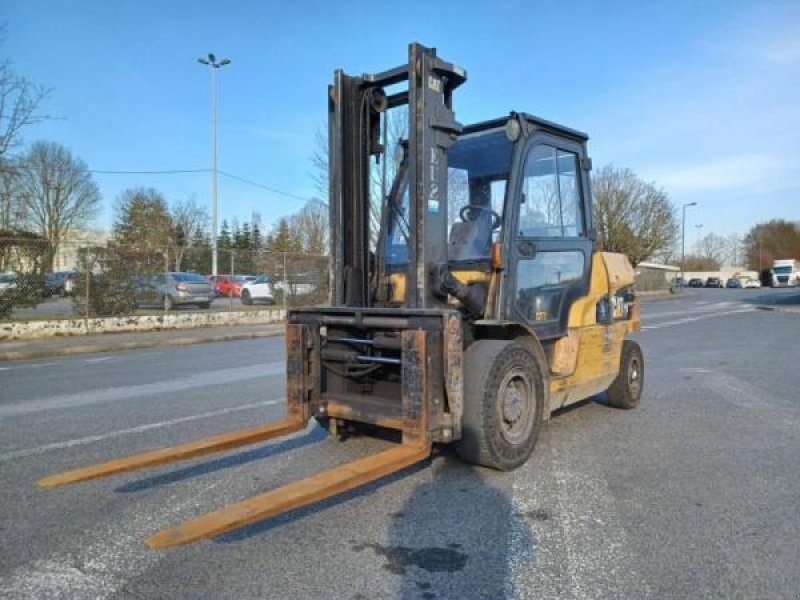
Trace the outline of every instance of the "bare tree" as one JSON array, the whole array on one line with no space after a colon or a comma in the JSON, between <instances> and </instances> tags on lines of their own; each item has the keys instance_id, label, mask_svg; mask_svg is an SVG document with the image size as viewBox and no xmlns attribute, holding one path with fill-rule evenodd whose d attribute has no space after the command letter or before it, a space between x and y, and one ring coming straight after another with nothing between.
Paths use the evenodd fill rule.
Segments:
<instances>
[{"instance_id":1,"label":"bare tree","mask_svg":"<svg viewBox=\"0 0 800 600\"><path fill-rule=\"evenodd\" d=\"M101 201L101 194L84 161L72 155L69 150L57 143L40 141L34 143L23 159L24 169L20 171L19 192L27 223L35 231L39 233L49 241L52 249L51 263L60 245L71 231L82 228L95 217Z\"/></svg>"},{"instance_id":2,"label":"bare tree","mask_svg":"<svg viewBox=\"0 0 800 600\"><path fill-rule=\"evenodd\" d=\"M314 136L315 144L315 149L311 157L311 162L312 170L310 175L319 196L327 202L329 191L329 152L327 132L322 127L318 127L315 132Z\"/></svg>"},{"instance_id":3,"label":"bare tree","mask_svg":"<svg viewBox=\"0 0 800 600\"><path fill-rule=\"evenodd\" d=\"M172 206L170 211L171 229L171 244L173 249L174 263L176 271L180 271L182 262L187 250L199 232L205 231L208 227L209 217L205 208L197 204L193 197L182 201L179 201Z\"/></svg>"},{"instance_id":4,"label":"bare tree","mask_svg":"<svg viewBox=\"0 0 800 600\"><path fill-rule=\"evenodd\" d=\"M744 249L741 236L735 233L730 235L725 239L726 249L726 261L728 265L733 267L740 266L744 258Z\"/></svg>"},{"instance_id":5,"label":"bare tree","mask_svg":"<svg viewBox=\"0 0 800 600\"><path fill-rule=\"evenodd\" d=\"M20 176L19 166L15 161L0 159L0 230L9 231L14 231L24 227L24 208L21 203L20 190Z\"/></svg>"},{"instance_id":6,"label":"bare tree","mask_svg":"<svg viewBox=\"0 0 800 600\"><path fill-rule=\"evenodd\" d=\"M748 267L759 270L771 267L773 260L787 258L800 258L800 224L784 220L773 220L765 223L760 223L751 228L743 240L743 244Z\"/></svg>"},{"instance_id":7,"label":"bare tree","mask_svg":"<svg viewBox=\"0 0 800 600\"><path fill-rule=\"evenodd\" d=\"M10 60L6 59L0 62L0 159L5 158L9 151L21 145L21 132L23 128L47 118L37 112L41 103L50 93L49 89L39 86L13 72ZM2 35L4 28L0 28L0 35Z\"/></svg>"},{"instance_id":8,"label":"bare tree","mask_svg":"<svg viewBox=\"0 0 800 600\"><path fill-rule=\"evenodd\" d=\"M695 248L695 255L708 260L708 262L721 266L726 258L727 252L727 242L723 237L713 233L709 233L697 242Z\"/></svg>"},{"instance_id":9,"label":"bare tree","mask_svg":"<svg viewBox=\"0 0 800 600\"><path fill-rule=\"evenodd\" d=\"M685 271L693 272L716 271L721 267L721 263L719 261L709 257L695 254L690 254L685 256L684 267Z\"/></svg>"},{"instance_id":10,"label":"bare tree","mask_svg":"<svg viewBox=\"0 0 800 600\"><path fill-rule=\"evenodd\" d=\"M641 180L630 169L617 169L609 165L602 169L592 182L596 224L600 244L604 250L625 253L634 265L667 250L672 244L678 232L674 209L665 192L654 185Z\"/></svg>"},{"instance_id":11,"label":"bare tree","mask_svg":"<svg viewBox=\"0 0 800 600\"><path fill-rule=\"evenodd\" d=\"M298 213L291 218L290 224L291 236L297 245L304 253L316 255L326 254L328 250L328 208L320 201L309 201Z\"/></svg>"}]
</instances>

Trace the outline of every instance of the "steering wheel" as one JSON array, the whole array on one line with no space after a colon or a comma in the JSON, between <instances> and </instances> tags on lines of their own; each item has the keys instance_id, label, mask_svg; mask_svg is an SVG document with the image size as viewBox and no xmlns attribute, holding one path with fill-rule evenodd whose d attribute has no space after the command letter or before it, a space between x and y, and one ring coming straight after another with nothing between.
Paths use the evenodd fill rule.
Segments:
<instances>
[{"instance_id":1,"label":"steering wheel","mask_svg":"<svg viewBox=\"0 0 800 600\"><path fill-rule=\"evenodd\" d=\"M459 212L459 216L463 222L478 220L473 217L473 211L484 212L489 213L492 219L492 231L498 228L502 219L500 215L492 209L488 207L475 204L469 204L462 207Z\"/></svg>"}]
</instances>

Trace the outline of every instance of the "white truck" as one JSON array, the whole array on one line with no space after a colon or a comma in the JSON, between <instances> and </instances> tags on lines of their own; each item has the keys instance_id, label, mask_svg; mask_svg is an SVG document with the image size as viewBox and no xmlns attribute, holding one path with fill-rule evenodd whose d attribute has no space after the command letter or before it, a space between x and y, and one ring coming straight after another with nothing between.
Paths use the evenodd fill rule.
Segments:
<instances>
[{"instance_id":1,"label":"white truck","mask_svg":"<svg viewBox=\"0 0 800 600\"><path fill-rule=\"evenodd\" d=\"M772 270L774 274L773 279L773 285L776 287L794 287L800 285L800 261L793 259L779 259L774 260Z\"/></svg>"}]
</instances>

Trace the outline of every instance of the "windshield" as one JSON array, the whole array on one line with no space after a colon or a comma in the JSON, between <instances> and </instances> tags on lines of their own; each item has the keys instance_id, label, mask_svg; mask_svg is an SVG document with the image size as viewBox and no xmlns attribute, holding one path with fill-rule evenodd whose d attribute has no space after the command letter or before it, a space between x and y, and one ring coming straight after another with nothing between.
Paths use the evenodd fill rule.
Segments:
<instances>
[{"instance_id":1,"label":"windshield","mask_svg":"<svg viewBox=\"0 0 800 600\"><path fill-rule=\"evenodd\" d=\"M778 266L773 269L776 274L790 274L792 271L792 267L790 266Z\"/></svg>"},{"instance_id":2,"label":"windshield","mask_svg":"<svg viewBox=\"0 0 800 600\"><path fill-rule=\"evenodd\" d=\"M448 257L450 261L487 260L490 256L492 242L499 238L502 224L505 193L508 180L513 146L501 128L463 136L448 150ZM394 210L387 237L387 265L407 264L410 214L410 197L407 170L403 168L400 173L401 181L393 194Z\"/></svg>"},{"instance_id":3,"label":"windshield","mask_svg":"<svg viewBox=\"0 0 800 600\"><path fill-rule=\"evenodd\" d=\"M175 280L179 282L196 283L207 283L206 279L202 276L198 274L192 273L173 273L172 276Z\"/></svg>"}]
</instances>

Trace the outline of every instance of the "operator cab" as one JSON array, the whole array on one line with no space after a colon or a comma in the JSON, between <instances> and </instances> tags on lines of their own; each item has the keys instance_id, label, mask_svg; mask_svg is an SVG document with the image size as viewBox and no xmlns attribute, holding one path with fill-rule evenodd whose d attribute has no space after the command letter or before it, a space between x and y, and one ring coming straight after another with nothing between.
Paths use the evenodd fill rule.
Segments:
<instances>
[{"instance_id":1,"label":"operator cab","mask_svg":"<svg viewBox=\"0 0 800 600\"><path fill-rule=\"evenodd\" d=\"M448 218L447 268L471 286L489 287L488 281L476 274L492 272L492 244L502 244L506 251L496 253L502 260L501 301L487 313L485 303L481 315L485 319L518 320L532 327L542 339L563 335L566 331L569 307L574 299L585 294L588 289L594 235L589 184L590 161L586 155L587 135L526 114L512 113L510 117L496 119L467 126L448 150L447 214ZM402 272L408 264L409 206L408 167L403 158L389 200L390 217L386 239L386 274ZM488 298L489 290L484 288L482 296Z\"/></svg>"}]
</instances>

